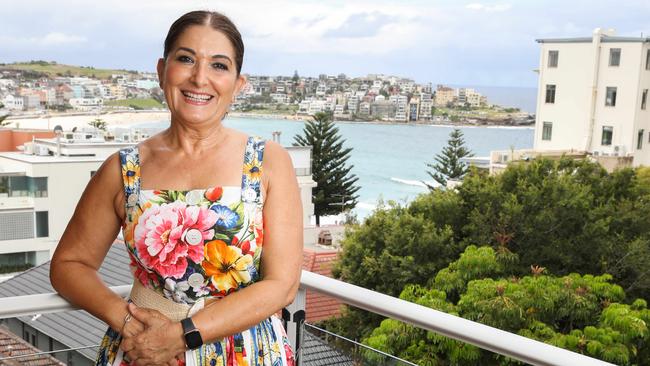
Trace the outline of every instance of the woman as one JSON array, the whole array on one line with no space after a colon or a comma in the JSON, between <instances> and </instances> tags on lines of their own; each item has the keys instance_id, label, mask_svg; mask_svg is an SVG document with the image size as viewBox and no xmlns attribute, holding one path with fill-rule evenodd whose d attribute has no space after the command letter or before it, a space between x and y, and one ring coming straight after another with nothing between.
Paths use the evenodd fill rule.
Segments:
<instances>
[{"instance_id":1,"label":"woman","mask_svg":"<svg viewBox=\"0 0 650 366\"><path fill-rule=\"evenodd\" d=\"M60 242L51 263L51 283L62 296L107 323L110 328L103 340L97 364L173 365L184 362L188 365L284 365L293 363L292 353L279 320L273 314L293 300L299 284L302 243L302 212L296 178L288 153L277 144L250 137L224 126L222 121L235 97L246 82L240 73L244 49L239 32L229 19L216 12L196 11L185 14L173 23L166 38L163 57L158 62L157 71L171 114L170 128L132 148L123 150L109 157L90 181ZM130 257L134 284L129 303L109 290L96 273L121 226Z\"/></svg>"}]
</instances>

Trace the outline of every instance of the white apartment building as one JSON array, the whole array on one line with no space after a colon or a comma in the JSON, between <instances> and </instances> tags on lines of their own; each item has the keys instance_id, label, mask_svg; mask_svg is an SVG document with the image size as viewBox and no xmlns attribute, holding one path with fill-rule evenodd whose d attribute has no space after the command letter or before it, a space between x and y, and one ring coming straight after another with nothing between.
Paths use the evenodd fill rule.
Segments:
<instances>
[{"instance_id":1,"label":"white apartment building","mask_svg":"<svg viewBox=\"0 0 650 366\"><path fill-rule=\"evenodd\" d=\"M68 132L58 141L54 139L37 139L32 143L25 144L23 152L0 152L0 267L30 264L37 265L50 259L73 213L80 196L91 177L109 155L122 148L132 145L134 142L107 142L81 134L82 138L67 139ZM312 189L316 184L311 177L311 147L286 147L292 160L301 192L301 199L303 203L303 224L309 227L314 208L311 199Z\"/></svg>"},{"instance_id":2,"label":"white apartment building","mask_svg":"<svg viewBox=\"0 0 650 366\"><path fill-rule=\"evenodd\" d=\"M395 120L401 122L407 122L409 113L408 98L406 95L398 95L396 96L392 96L388 99L395 102L396 108L395 116Z\"/></svg>"},{"instance_id":3,"label":"white apartment building","mask_svg":"<svg viewBox=\"0 0 650 366\"><path fill-rule=\"evenodd\" d=\"M433 105L433 100L431 96L431 94L425 93L421 93L420 98L419 119L427 121L432 119L432 115L431 113Z\"/></svg>"},{"instance_id":4,"label":"white apartment building","mask_svg":"<svg viewBox=\"0 0 650 366\"><path fill-rule=\"evenodd\" d=\"M358 97L355 95L348 98L348 112L356 114L359 109L359 97Z\"/></svg>"},{"instance_id":5,"label":"white apartment building","mask_svg":"<svg viewBox=\"0 0 650 366\"><path fill-rule=\"evenodd\" d=\"M24 110L24 99L22 96L9 94L3 98L2 103L4 104L4 108L8 109L9 110L15 110L17 111Z\"/></svg>"},{"instance_id":6,"label":"white apartment building","mask_svg":"<svg viewBox=\"0 0 650 366\"><path fill-rule=\"evenodd\" d=\"M583 151L595 156L631 157L633 166L650 165L650 111L648 105L648 91L650 87L650 38L626 37L615 36L614 30L596 29L591 37L580 38L538 39L541 47L534 151Z\"/></svg>"}]
</instances>

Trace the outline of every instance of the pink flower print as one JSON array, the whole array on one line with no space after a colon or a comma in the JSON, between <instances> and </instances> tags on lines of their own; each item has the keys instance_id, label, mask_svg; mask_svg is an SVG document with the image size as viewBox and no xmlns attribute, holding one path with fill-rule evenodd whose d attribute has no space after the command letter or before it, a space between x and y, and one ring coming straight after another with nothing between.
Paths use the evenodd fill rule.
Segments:
<instances>
[{"instance_id":1,"label":"pink flower print","mask_svg":"<svg viewBox=\"0 0 650 366\"><path fill-rule=\"evenodd\" d=\"M135 230L135 245L142 263L148 268L154 270L163 277L181 278L187 270L187 257L198 264L203 258L203 244L205 240L212 239L214 235L213 227L217 220L217 214L207 209L196 206L187 206L182 202L175 202L170 204L154 205L143 213Z\"/></svg>"}]
</instances>

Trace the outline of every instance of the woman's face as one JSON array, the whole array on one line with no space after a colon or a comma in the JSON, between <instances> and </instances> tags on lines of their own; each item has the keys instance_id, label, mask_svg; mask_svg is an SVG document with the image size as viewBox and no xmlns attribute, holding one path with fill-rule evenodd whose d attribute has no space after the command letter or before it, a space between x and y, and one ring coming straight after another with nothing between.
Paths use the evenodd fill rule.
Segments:
<instances>
[{"instance_id":1,"label":"woman's face","mask_svg":"<svg viewBox=\"0 0 650 366\"><path fill-rule=\"evenodd\" d=\"M196 125L203 123L215 123L223 118L233 100L245 82L245 78L237 75L234 48L226 36L208 26L189 26L179 37L166 59L160 59L157 67L159 79L174 121Z\"/></svg>"}]
</instances>

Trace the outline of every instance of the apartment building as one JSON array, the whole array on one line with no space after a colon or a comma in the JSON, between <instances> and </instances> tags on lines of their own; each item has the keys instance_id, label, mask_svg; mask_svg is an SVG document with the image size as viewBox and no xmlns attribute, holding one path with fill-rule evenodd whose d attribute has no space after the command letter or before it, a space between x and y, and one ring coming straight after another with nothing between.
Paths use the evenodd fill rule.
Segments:
<instances>
[{"instance_id":1,"label":"apartment building","mask_svg":"<svg viewBox=\"0 0 650 366\"><path fill-rule=\"evenodd\" d=\"M457 93L456 89L439 85L438 85L436 90L435 97L435 107L445 107L449 104L451 104L455 102L457 98L456 92Z\"/></svg>"},{"instance_id":2,"label":"apartment building","mask_svg":"<svg viewBox=\"0 0 650 366\"><path fill-rule=\"evenodd\" d=\"M577 38L545 39L536 40L541 46L534 151L583 151L595 157L624 157L632 159L632 165L650 165L650 111L648 107L648 91L650 87L650 38L616 36L613 30L596 29L591 37Z\"/></svg>"},{"instance_id":3,"label":"apartment building","mask_svg":"<svg viewBox=\"0 0 650 366\"><path fill-rule=\"evenodd\" d=\"M431 115L433 104L433 100L430 93L421 93L420 99L419 118L426 121L430 121L432 118L432 113Z\"/></svg>"},{"instance_id":4,"label":"apartment building","mask_svg":"<svg viewBox=\"0 0 650 366\"><path fill-rule=\"evenodd\" d=\"M409 112L408 121L413 122L418 121L420 118L420 99L417 97L412 97L408 104L408 108Z\"/></svg>"}]
</instances>

